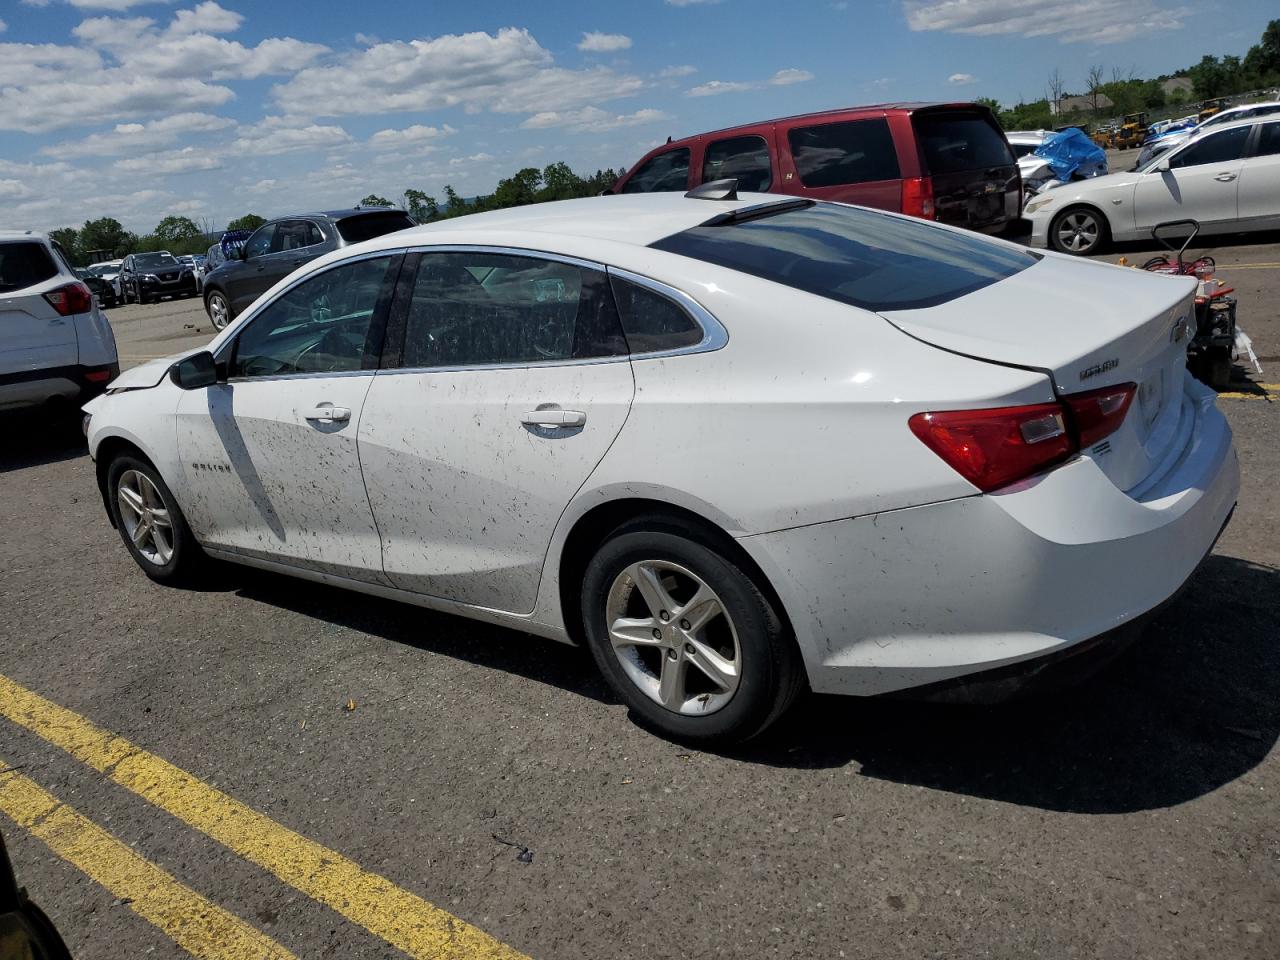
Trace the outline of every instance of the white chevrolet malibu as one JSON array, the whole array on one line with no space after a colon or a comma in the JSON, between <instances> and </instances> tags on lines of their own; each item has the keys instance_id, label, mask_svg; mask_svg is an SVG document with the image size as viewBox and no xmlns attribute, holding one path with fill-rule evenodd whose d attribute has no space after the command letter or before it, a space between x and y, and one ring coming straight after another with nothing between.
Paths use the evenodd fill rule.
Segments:
<instances>
[{"instance_id":1,"label":"white chevrolet malibu","mask_svg":"<svg viewBox=\"0 0 1280 960\"><path fill-rule=\"evenodd\" d=\"M1184 373L1195 283L1041 252L899 215L835 204L718 191L613 197L523 207L402 231L322 257L275 286L200 352L130 370L84 409L105 505L128 550L148 576L163 583L191 577L212 556L587 645L608 681L637 717L667 735L702 742L740 740L764 730L802 689L862 696L910 690L964 698L1003 693L1050 662L1110 645L1181 587L1213 545L1235 506L1240 477L1229 429L1210 392Z\"/></svg>"}]
</instances>

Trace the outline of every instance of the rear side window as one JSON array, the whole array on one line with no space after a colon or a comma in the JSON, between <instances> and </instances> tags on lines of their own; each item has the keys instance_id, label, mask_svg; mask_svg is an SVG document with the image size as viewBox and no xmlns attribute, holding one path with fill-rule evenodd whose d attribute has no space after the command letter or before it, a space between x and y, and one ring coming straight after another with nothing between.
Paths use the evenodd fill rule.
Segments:
<instances>
[{"instance_id":1,"label":"rear side window","mask_svg":"<svg viewBox=\"0 0 1280 960\"><path fill-rule=\"evenodd\" d=\"M1208 136L1171 157L1169 165L1172 169L1236 160L1242 158L1251 127L1244 126L1218 132Z\"/></svg>"},{"instance_id":2,"label":"rear side window","mask_svg":"<svg viewBox=\"0 0 1280 960\"><path fill-rule=\"evenodd\" d=\"M350 245L414 226L415 222L405 212L395 211L362 214L345 218L337 222L337 229L342 238Z\"/></svg>"},{"instance_id":3,"label":"rear side window","mask_svg":"<svg viewBox=\"0 0 1280 960\"><path fill-rule=\"evenodd\" d=\"M626 355L626 347L604 273L557 261L479 251L423 254L419 265L408 311L401 365L407 368L467 367L494 365L511 365Z\"/></svg>"},{"instance_id":4,"label":"rear side window","mask_svg":"<svg viewBox=\"0 0 1280 960\"><path fill-rule=\"evenodd\" d=\"M0 293L7 293L36 285L57 276L58 268L45 246L36 242L18 242L14 243L0 243Z\"/></svg>"},{"instance_id":5,"label":"rear side window","mask_svg":"<svg viewBox=\"0 0 1280 960\"><path fill-rule=\"evenodd\" d=\"M1268 156L1280 154L1280 122L1263 124L1261 127L1257 150L1257 156Z\"/></svg>"},{"instance_id":6,"label":"rear side window","mask_svg":"<svg viewBox=\"0 0 1280 960\"><path fill-rule=\"evenodd\" d=\"M637 284L612 275L610 280L629 351L633 354L663 352L694 346L701 342L704 335L702 329L686 311L668 298Z\"/></svg>"},{"instance_id":7,"label":"rear side window","mask_svg":"<svg viewBox=\"0 0 1280 960\"><path fill-rule=\"evenodd\" d=\"M920 113L913 115L913 125L919 139L928 172L935 175L986 169L991 167L1011 165L1014 161L1006 140L990 118L983 114L951 111L942 113Z\"/></svg>"},{"instance_id":8,"label":"rear side window","mask_svg":"<svg viewBox=\"0 0 1280 960\"><path fill-rule=\"evenodd\" d=\"M802 207L784 207L778 212L741 221L699 226L652 243L655 248L737 270L804 291L869 310L901 310L936 306L980 289L1025 270L1040 259L1036 254L1004 247L977 235L949 231L913 218L898 217L869 210L826 203L812 203Z\"/></svg>"},{"instance_id":9,"label":"rear side window","mask_svg":"<svg viewBox=\"0 0 1280 960\"><path fill-rule=\"evenodd\" d=\"M304 220L281 221L277 224L271 246L272 252L286 252L323 243L324 238L319 229L313 222Z\"/></svg>"},{"instance_id":10,"label":"rear side window","mask_svg":"<svg viewBox=\"0 0 1280 960\"><path fill-rule=\"evenodd\" d=\"M814 188L898 179L900 172L897 156L887 120L881 118L798 128L789 131L788 138L796 167L804 186Z\"/></svg>"},{"instance_id":11,"label":"rear side window","mask_svg":"<svg viewBox=\"0 0 1280 960\"><path fill-rule=\"evenodd\" d=\"M622 193L665 192L687 190L690 161L690 150L686 148L678 148L653 157L639 167L626 182L622 189Z\"/></svg>"},{"instance_id":12,"label":"rear side window","mask_svg":"<svg viewBox=\"0 0 1280 960\"><path fill-rule=\"evenodd\" d=\"M758 192L766 192L772 184L772 176L768 146L764 138L757 136L745 136L719 141L712 144L706 149L702 178L704 182L728 178L738 179L738 190Z\"/></svg>"}]
</instances>

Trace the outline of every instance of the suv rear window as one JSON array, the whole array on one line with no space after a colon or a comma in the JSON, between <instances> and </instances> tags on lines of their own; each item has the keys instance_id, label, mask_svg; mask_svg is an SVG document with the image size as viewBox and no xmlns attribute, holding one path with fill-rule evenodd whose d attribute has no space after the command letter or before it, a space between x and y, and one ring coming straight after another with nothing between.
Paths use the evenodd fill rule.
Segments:
<instances>
[{"instance_id":1,"label":"suv rear window","mask_svg":"<svg viewBox=\"0 0 1280 960\"><path fill-rule=\"evenodd\" d=\"M868 209L814 202L800 208L785 200L774 214L765 209L747 220L707 223L652 243L651 247L726 267L868 310L898 310L922 308L942 304L1017 274L1036 263L1040 256L1026 251L1006 248L979 236L947 230L916 219L893 216Z\"/></svg>"},{"instance_id":2,"label":"suv rear window","mask_svg":"<svg viewBox=\"0 0 1280 960\"><path fill-rule=\"evenodd\" d=\"M1011 165L1015 162L1007 142L992 120L984 114L950 111L941 113L918 113L913 115L913 124L920 142L928 172L935 175L985 169L991 167Z\"/></svg>"},{"instance_id":3,"label":"suv rear window","mask_svg":"<svg viewBox=\"0 0 1280 960\"><path fill-rule=\"evenodd\" d=\"M797 170L805 187L811 188L899 179L900 171L895 147L887 120L881 118L796 128L789 131L788 138Z\"/></svg>"},{"instance_id":4,"label":"suv rear window","mask_svg":"<svg viewBox=\"0 0 1280 960\"><path fill-rule=\"evenodd\" d=\"M37 242L18 242L14 243L0 243L0 294L30 287L55 277L60 271L44 245Z\"/></svg>"},{"instance_id":5,"label":"suv rear window","mask_svg":"<svg viewBox=\"0 0 1280 960\"><path fill-rule=\"evenodd\" d=\"M354 244L400 230L416 226L415 222L406 213L399 211L380 212L360 214L348 217L338 221L336 225L338 232L347 243Z\"/></svg>"}]
</instances>

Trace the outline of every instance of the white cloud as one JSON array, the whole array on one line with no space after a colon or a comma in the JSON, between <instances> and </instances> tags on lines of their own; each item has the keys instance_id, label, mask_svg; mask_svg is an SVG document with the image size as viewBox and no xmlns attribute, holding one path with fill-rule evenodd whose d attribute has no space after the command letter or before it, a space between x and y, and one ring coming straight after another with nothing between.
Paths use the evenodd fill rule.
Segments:
<instances>
[{"instance_id":1,"label":"white cloud","mask_svg":"<svg viewBox=\"0 0 1280 960\"><path fill-rule=\"evenodd\" d=\"M57 157L96 156L120 156L145 152L173 142L184 135L214 132L235 125L233 120L201 112L183 112L143 123L119 123L110 131L91 134L80 141L67 141L43 148L41 153Z\"/></svg>"},{"instance_id":2,"label":"white cloud","mask_svg":"<svg viewBox=\"0 0 1280 960\"><path fill-rule=\"evenodd\" d=\"M602 67L579 70L556 67L552 55L526 30L508 27L491 34L478 32L407 41L384 42L342 56L335 63L303 69L290 80L274 87L273 96L283 113L314 116L429 110L461 106L473 112L484 110L501 113L570 109L635 93L645 85L643 80Z\"/></svg>"},{"instance_id":3,"label":"white cloud","mask_svg":"<svg viewBox=\"0 0 1280 960\"><path fill-rule=\"evenodd\" d=\"M118 12L125 11L135 6L147 4L155 4L157 0L68 0L72 6L82 9L97 9ZM33 3L32 6L42 6L46 4ZM169 0L158 0L160 2L169 2Z\"/></svg>"},{"instance_id":4,"label":"white cloud","mask_svg":"<svg viewBox=\"0 0 1280 960\"><path fill-rule=\"evenodd\" d=\"M668 5L676 7L685 7L699 5L707 5L721 2L721 0L664 0Z\"/></svg>"},{"instance_id":5,"label":"white cloud","mask_svg":"<svg viewBox=\"0 0 1280 960\"><path fill-rule=\"evenodd\" d=\"M768 82L772 85L785 86L805 82L814 79L814 74L806 70L791 68L778 70Z\"/></svg>"},{"instance_id":6,"label":"white cloud","mask_svg":"<svg viewBox=\"0 0 1280 960\"><path fill-rule=\"evenodd\" d=\"M494 159L493 155L485 152L479 152L469 156L452 158L449 162L451 166L458 166L466 164L472 164L488 162Z\"/></svg>"},{"instance_id":7,"label":"white cloud","mask_svg":"<svg viewBox=\"0 0 1280 960\"><path fill-rule=\"evenodd\" d=\"M666 67L658 73L659 77L665 79L677 78L691 75L698 72L697 68L691 65L677 65Z\"/></svg>"},{"instance_id":8,"label":"white cloud","mask_svg":"<svg viewBox=\"0 0 1280 960\"><path fill-rule=\"evenodd\" d=\"M970 74L966 73L954 73L947 78L947 83L953 85L970 85L977 82L977 78Z\"/></svg>"},{"instance_id":9,"label":"white cloud","mask_svg":"<svg viewBox=\"0 0 1280 960\"><path fill-rule=\"evenodd\" d=\"M694 97L702 97L728 93L742 92L754 89L759 85L752 82L731 82L712 80L694 87L687 91L688 95Z\"/></svg>"},{"instance_id":10,"label":"white cloud","mask_svg":"<svg viewBox=\"0 0 1280 960\"><path fill-rule=\"evenodd\" d=\"M612 34L592 31L583 33L583 37L577 46L577 50L589 52L613 52L628 49L632 46L632 40L627 36L620 34Z\"/></svg>"},{"instance_id":11,"label":"white cloud","mask_svg":"<svg viewBox=\"0 0 1280 960\"><path fill-rule=\"evenodd\" d=\"M448 124L438 127L417 124L401 129L384 129L376 132L369 139L370 146L380 149L392 149L422 144L454 134L458 131Z\"/></svg>"},{"instance_id":12,"label":"white cloud","mask_svg":"<svg viewBox=\"0 0 1280 960\"><path fill-rule=\"evenodd\" d=\"M143 156L118 160L113 164L114 168L122 172L152 175L164 175L216 169L222 165L222 159L217 153L191 146L177 149L152 153Z\"/></svg>"},{"instance_id":13,"label":"white cloud","mask_svg":"<svg viewBox=\"0 0 1280 960\"><path fill-rule=\"evenodd\" d=\"M522 129L538 129L563 128L575 132L600 132L648 124L667 119L667 115L663 111L649 108L639 110L629 114L613 114L592 105L575 111L546 111L535 114L520 124Z\"/></svg>"},{"instance_id":14,"label":"white cloud","mask_svg":"<svg viewBox=\"0 0 1280 960\"><path fill-rule=\"evenodd\" d=\"M201 32L210 33L223 33L232 32L239 28L244 19L241 14L225 9L213 0L205 0L192 9L176 11L175 18L168 29L168 33L176 35Z\"/></svg>"},{"instance_id":15,"label":"white cloud","mask_svg":"<svg viewBox=\"0 0 1280 960\"><path fill-rule=\"evenodd\" d=\"M0 32L7 30L7 25L3 19L0 19Z\"/></svg>"},{"instance_id":16,"label":"white cloud","mask_svg":"<svg viewBox=\"0 0 1280 960\"><path fill-rule=\"evenodd\" d=\"M1056 36L1063 42L1117 43L1155 32L1180 29L1193 10L1188 6L1172 7L1156 0L1078 0L1071 4L1053 4L1035 0L904 0L904 11L908 26L915 31L939 30L974 35L997 35L1016 34L1025 37Z\"/></svg>"},{"instance_id":17,"label":"white cloud","mask_svg":"<svg viewBox=\"0 0 1280 960\"><path fill-rule=\"evenodd\" d=\"M230 146L231 153L258 156L271 156L301 150L316 150L330 148L351 142L352 138L342 127L334 125L322 125L291 117L269 116L256 123L239 129L237 138Z\"/></svg>"}]
</instances>

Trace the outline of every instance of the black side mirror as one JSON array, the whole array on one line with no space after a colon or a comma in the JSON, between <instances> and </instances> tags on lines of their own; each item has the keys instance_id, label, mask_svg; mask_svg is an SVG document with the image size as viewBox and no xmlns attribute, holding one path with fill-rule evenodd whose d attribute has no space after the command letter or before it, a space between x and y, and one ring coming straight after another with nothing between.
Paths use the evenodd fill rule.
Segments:
<instances>
[{"instance_id":1,"label":"black side mirror","mask_svg":"<svg viewBox=\"0 0 1280 960\"><path fill-rule=\"evenodd\" d=\"M217 365L210 351L201 351L176 362L170 369L170 377L174 384L185 390L192 390L210 386L219 382Z\"/></svg>"},{"instance_id":2,"label":"black side mirror","mask_svg":"<svg viewBox=\"0 0 1280 960\"><path fill-rule=\"evenodd\" d=\"M245 261L249 259L247 248L244 244L234 249L236 258L241 261Z\"/></svg>"}]
</instances>

